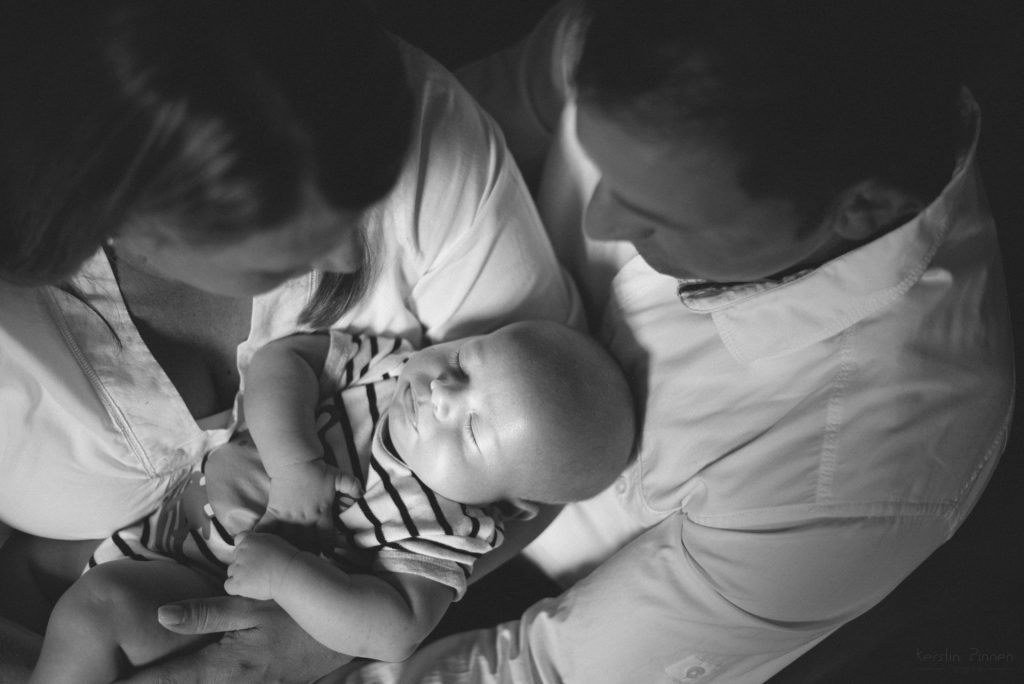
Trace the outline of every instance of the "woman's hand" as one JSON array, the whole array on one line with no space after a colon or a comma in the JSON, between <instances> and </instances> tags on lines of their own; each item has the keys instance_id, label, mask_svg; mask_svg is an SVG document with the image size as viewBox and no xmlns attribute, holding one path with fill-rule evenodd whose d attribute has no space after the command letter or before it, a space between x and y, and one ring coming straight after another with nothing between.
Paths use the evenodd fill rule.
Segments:
<instances>
[{"instance_id":1,"label":"woman's hand","mask_svg":"<svg viewBox=\"0 0 1024 684\"><path fill-rule=\"evenodd\" d=\"M271 601L260 601L234 596L185 601L160 607L159 620L166 629L183 634L204 634L227 632L220 641L197 651L175 656L145 669L123 681L127 684L190 684L200 682L216 682L226 684L298 684L313 681L350 661L351 657L330 650L308 635L287 614Z\"/></svg>"}]
</instances>

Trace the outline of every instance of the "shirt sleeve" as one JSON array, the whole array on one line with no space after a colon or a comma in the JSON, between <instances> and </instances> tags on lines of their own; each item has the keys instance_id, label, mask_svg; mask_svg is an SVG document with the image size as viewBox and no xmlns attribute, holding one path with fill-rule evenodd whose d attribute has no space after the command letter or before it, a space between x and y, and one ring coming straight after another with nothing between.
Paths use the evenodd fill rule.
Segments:
<instances>
[{"instance_id":1,"label":"shirt sleeve","mask_svg":"<svg viewBox=\"0 0 1024 684\"><path fill-rule=\"evenodd\" d=\"M476 559L501 544L504 536L499 519L491 511L454 502L433 492L414 476L403 463L379 449L379 433L367 471L364 495L356 504L341 513L341 521L351 534L357 547L374 552L374 567L387 572L417 574L453 588L456 601L464 595Z\"/></svg>"},{"instance_id":2,"label":"shirt sleeve","mask_svg":"<svg viewBox=\"0 0 1024 684\"><path fill-rule=\"evenodd\" d=\"M712 528L691 522L680 512L645 532L562 595L533 605L520 620L434 642L401 664L372 664L351 672L344 682L421 681L467 684L524 684L567 680L608 684L663 682L761 684L819 642L850 617L864 611L902 580L933 549L936 537L945 538L947 526L939 518L926 516L911 522L887 518L825 519L795 528L759 531Z\"/></svg>"},{"instance_id":3,"label":"shirt sleeve","mask_svg":"<svg viewBox=\"0 0 1024 684\"><path fill-rule=\"evenodd\" d=\"M411 63L411 78L422 79L423 87L417 146L406 169L417 176L401 182L399 191L416 192L407 202L392 202L390 206L415 215L404 215L396 222L414 226L413 245L405 247L418 255L412 272L404 274L412 286L408 304L423 327L427 343L448 340L493 329L517 320L546 319L582 326L583 320L575 285L557 261L531 197L496 125L449 73L423 56Z\"/></svg>"},{"instance_id":4,"label":"shirt sleeve","mask_svg":"<svg viewBox=\"0 0 1024 684\"><path fill-rule=\"evenodd\" d=\"M934 549L947 533L945 523L935 516L912 519L877 518L823 519L775 529L734 529L697 524L681 513L652 528L597 569L588 580L569 590L556 607L530 616L530 647L558 664L560 672L588 672L609 682L650 681L763 682L841 625L879 601ZM561 617L554 635L541 636L552 628L555 614Z\"/></svg>"},{"instance_id":5,"label":"shirt sleeve","mask_svg":"<svg viewBox=\"0 0 1024 684\"><path fill-rule=\"evenodd\" d=\"M528 616L528 632L533 656L548 657L560 672L576 672L584 682L595 676L606 682L677 681L752 683L765 681L842 624L870 608L912 571L947 536L948 528L939 517L822 519L786 528L761 530L712 527L695 523L680 512L640 536L548 608Z\"/></svg>"},{"instance_id":6,"label":"shirt sleeve","mask_svg":"<svg viewBox=\"0 0 1024 684\"><path fill-rule=\"evenodd\" d=\"M474 97L497 122L506 137L509 148L521 168L529 186L535 189L545 157L554 136L561 112L569 96L571 78L576 59L578 43L577 16L579 9L577 0L564 0L552 8L522 41L508 49L494 53L457 70L456 75Z\"/></svg>"}]
</instances>

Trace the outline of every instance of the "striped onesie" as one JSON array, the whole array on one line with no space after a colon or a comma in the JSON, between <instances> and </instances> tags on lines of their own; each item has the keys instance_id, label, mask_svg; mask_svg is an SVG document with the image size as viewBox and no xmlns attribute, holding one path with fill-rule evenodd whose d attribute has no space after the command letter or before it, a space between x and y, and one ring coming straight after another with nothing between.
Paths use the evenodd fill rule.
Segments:
<instances>
[{"instance_id":1,"label":"striped onesie","mask_svg":"<svg viewBox=\"0 0 1024 684\"><path fill-rule=\"evenodd\" d=\"M331 330L328 356L321 377L317 424L325 459L358 479L363 487L362 497L350 502L336 495L335 538L332 560L348 573L387 571L422 575L453 588L457 599L463 595L476 558L501 544L504 529L496 507L469 506L441 497L423 484L395 452L389 438L387 412L401 368L412 351L407 342L398 339L356 335ZM171 493L159 510L100 543L89 566L116 559L173 560L222 578L232 555L233 535L252 528L266 507L269 480L246 429L239 429L228 443L210 452L187 480Z\"/></svg>"}]
</instances>

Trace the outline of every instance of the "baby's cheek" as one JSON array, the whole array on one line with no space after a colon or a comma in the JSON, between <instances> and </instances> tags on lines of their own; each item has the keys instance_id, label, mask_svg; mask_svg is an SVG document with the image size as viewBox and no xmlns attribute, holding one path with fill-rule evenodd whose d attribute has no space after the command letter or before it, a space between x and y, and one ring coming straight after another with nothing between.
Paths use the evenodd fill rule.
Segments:
<instances>
[{"instance_id":1,"label":"baby's cheek","mask_svg":"<svg viewBox=\"0 0 1024 684\"><path fill-rule=\"evenodd\" d=\"M443 488L444 478L443 473L443 469L439 468L439 464L437 458L430 458L426 459L417 459L415 465L410 464L419 479L432 490L437 491Z\"/></svg>"}]
</instances>

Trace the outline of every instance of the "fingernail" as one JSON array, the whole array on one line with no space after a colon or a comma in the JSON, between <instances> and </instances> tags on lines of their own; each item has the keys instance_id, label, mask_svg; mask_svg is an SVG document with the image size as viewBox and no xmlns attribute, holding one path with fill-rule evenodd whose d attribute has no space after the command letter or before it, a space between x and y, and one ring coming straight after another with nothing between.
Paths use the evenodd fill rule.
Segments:
<instances>
[{"instance_id":1,"label":"fingernail","mask_svg":"<svg viewBox=\"0 0 1024 684\"><path fill-rule=\"evenodd\" d=\"M166 605L158 607L158 621L164 625L178 625L182 623L185 617L184 610L181 606L175 605Z\"/></svg>"}]
</instances>

